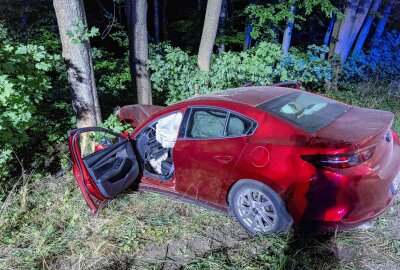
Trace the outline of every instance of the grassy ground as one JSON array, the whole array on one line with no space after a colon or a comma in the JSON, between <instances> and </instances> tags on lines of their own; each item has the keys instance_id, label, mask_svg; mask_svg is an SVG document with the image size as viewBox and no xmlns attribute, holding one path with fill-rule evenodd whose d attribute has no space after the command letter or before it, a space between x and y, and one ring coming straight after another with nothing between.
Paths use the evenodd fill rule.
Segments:
<instances>
[{"instance_id":1,"label":"grassy ground","mask_svg":"<svg viewBox=\"0 0 400 270\"><path fill-rule=\"evenodd\" d=\"M48 177L37 181L27 177L21 178L15 188L4 202L0 204L0 269L185 269L400 269L400 233L399 198L386 213L376 220L373 229L304 236L294 231L279 235L253 237L247 234L233 218L156 194L129 191L121 195L95 217L91 217L72 175L68 174L60 177ZM395 127L399 132L400 100L395 98L382 98L377 94L354 94L350 92L342 92L339 97L335 92L328 94L344 101L367 107L387 109L393 111L397 116Z\"/></svg>"},{"instance_id":2,"label":"grassy ground","mask_svg":"<svg viewBox=\"0 0 400 270\"><path fill-rule=\"evenodd\" d=\"M0 269L155 269L295 269L400 269L400 233L399 200L382 216L376 221L373 229L304 236L294 231L279 235L253 237L247 234L233 218L160 195L140 192L128 192L121 195L95 217L91 217L72 176L68 175L59 178L48 178L27 183L9 196L8 200L1 206L0 219Z\"/></svg>"}]
</instances>

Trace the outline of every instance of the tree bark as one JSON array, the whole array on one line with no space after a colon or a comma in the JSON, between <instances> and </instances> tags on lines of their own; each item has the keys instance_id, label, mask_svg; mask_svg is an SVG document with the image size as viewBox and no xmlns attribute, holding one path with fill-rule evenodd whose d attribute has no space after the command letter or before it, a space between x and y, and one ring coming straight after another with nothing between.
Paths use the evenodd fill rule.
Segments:
<instances>
[{"instance_id":1,"label":"tree bark","mask_svg":"<svg viewBox=\"0 0 400 270\"><path fill-rule=\"evenodd\" d=\"M137 99L137 103L142 104L152 104L152 98L150 78L150 74L146 64L148 60L148 42L147 19L147 4L146 0L126 0L125 3L127 22L129 45L129 58L132 82L136 87Z\"/></svg>"},{"instance_id":2,"label":"tree bark","mask_svg":"<svg viewBox=\"0 0 400 270\"><path fill-rule=\"evenodd\" d=\"M372 41L373 47L381 38L385 27L390 14L392 9L393 1L389 1L384 10L383 15L380 19L376 27L376 29L373 36Z\"/></svg>"},{"instance_id":3,"label":"tree bark","mask_svg":"<svg viewBox=\"0 0 400 270\"><path fill-rule=\"evenodd\" d=\"M157 44L159 43L160 35L160 31L159 14L159 0L154 0L154 30L155 40L155 44Z\"/></svg>"},{"instance_id":4,"label":"tree bark","mask_svg":"<svg viewBox=\"0 0 400 270\"><path fill-rule=\"evenodd\" d=\"M381 0L375 0L369 12L369 14L365 21L363 26L360 32L353 50L352 55L353 56L359 54L363 47L366 39L368 35L373 22L373 20L378 9L381 3Z\"/></svg>"},{"instance_id":5,"label":"tree bark","mask_svg":"<svg viewBox=\"0 0 400 270\"><path fill-rule=\"evenodd\" d=\"M86 17L83 2L82 0L53 0L53 4L57 19L62 46L62 54L67 66L68 80L71 87L72 103L76 116L77 124L78 128L90 126L97 126L101 121L101 115L95 83L91 53L91 49L89 41L83 41L79 44L73 44L71 39L67 35L67 30L74 30L73 24L76 22L82 22L85 27L87 27Z\"/></svg>"},{"instance_id":6,"label":"tree bark","mask_svg":"<svg viewBox=\"0 0 400 270\"><path fill-rule=\"evenodd\" d=\"M245 36L244 44L243 45L243 51L245 51L251 48L252 40L251 34L252 30L252 27L250 23L250 19L247 19L247 21L244 32Z\"/></svg>"},{"instance_id":7,"label":"tree bark","mask_svg":"<svg viewBox=\"0 0 400 270\"><path fill-rule=\"evenodd\" d=\"M163 4L162 19L162 33L163 39L164 41L168 40L168 25L167 8L167 0L163 0Z\"/></svg>"},{"instance_id":8,"label":"tree bark","mask_svg":"<svg viewBox=\"0 0 400 270\"><path fill-rule=\"evenodd\" d=\"M335 22L336 18L335 14L333 14L328 26L326 34L324 40L324 45L327 46L329 45L329 42L331 37Z\"/></svg>"},{"instance_id":9,"label":"tree bark","mask_svg":"<svg viewBox=\"0 0 400 270\"><path fill-rule=\"evenodd\" d=\"M351 30L346 44L341 54L342 63L343 62L347 59L348 55L361 28L367 16L371 6L372 2L372 0L365 0L360 3L360 4L353 22Z\"/></svg>"},{"instance_id":10,"label":"tree bark","mask_svg":"<svg viewBox=\"0 0 400 270\"><path fill-rule=\"evenodd\" d=\"M360 1L361 0L350 0L350 1L349 5L345 8L344 16L344 20L341 22L339 31L338 35L338 39L336 43L334 52L338 54L339 55L341 55L347 43L352 27L356 14L358 5Z\"/></svg>"},{"instance_id":11,"label":"tree bark","mask_svg":"<svg viewBox=\"0 0 400 270\"><path fill-rule=\"evenodd\" d=\"M291 39L293 30L294 22L294 18L296 11L296 6L291 6L290 8L290 12L292 15L292 17L288 18L287 23L286 29L285 29L282 41L282 49L283 53L288 53L290 46Z\"/></svg>"},{"instance_id":12,"label":"tree bark","mask_svg":"<svg viewBox=\"0 0 400 270\"><path fill-rule=\"evenodd\" d=\"M223 0L221 8L221 10L219 18L219 23L218 32L219 36L223 36L224 35L225 25L227 19L228 11L228 7L227 0ZM225 52L225 44L221 43L219 47L219 53L221 53Z\"/></svg>"},{"instance_id":13,"label":"tree bark","mask_svg":"<svg viewBox=\"0 0 400 270\"><path fill-rule=\"evenodd\" d=\"M212 52L217 32L219 16L221 11L222 0L208 0L202 35L199 49L198 58L198 65L201 70L205 71L209 71Z\"/></svg>"},{"instance_id":14,"label":"tree bark","mask_svg":"<svg viewBox=\"0 0 400 270\"><path fill-rule=\"evenodd\" d=\"M342 21L338 20L336 20L333 28L331 37L330 42L329 49L328 58L331 58L335 50L338 39L339 32Z\"/></svg>"}]
</instances>

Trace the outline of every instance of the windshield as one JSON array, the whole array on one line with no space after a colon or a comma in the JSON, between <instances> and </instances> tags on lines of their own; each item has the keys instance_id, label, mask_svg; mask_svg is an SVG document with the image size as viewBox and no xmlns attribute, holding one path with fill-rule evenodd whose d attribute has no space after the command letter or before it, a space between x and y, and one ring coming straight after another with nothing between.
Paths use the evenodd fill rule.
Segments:
<instances>
[{"instance_id":1,"label":"windshield","mask_svg":"<svg viewBox=\"0 0 400 270\"><path fill-rule=\"evenodd\" d=\"M305 92L295 92L293 93L289 93L261 104L257 106L257 108L275 115L311 133L314 133L326 126L339 117L351 107L349 106L324 97Z\"/></svg>"}]
</instances>

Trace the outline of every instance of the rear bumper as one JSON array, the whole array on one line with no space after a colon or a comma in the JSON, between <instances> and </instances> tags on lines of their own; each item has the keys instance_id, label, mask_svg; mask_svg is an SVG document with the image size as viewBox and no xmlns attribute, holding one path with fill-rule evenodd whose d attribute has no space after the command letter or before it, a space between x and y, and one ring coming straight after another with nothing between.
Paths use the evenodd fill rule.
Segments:
<instances>
[{"instance_id":1,"label":"rear bumper","mask_svg":"<svg viewBox=\"0 0 400 270\"><path fill-rule=\"evenodd\" d=\"M355 167L352 171L342 171L338 170L334 172L322 170L318 172L318 178L306 194L308 201L308 206L305 211L299 225L304 228L308 227L312 230L342 230L354 228L380 215L387 210L400 192L394 192L392 183L395 178L400 176L400 146L397 142L393 148L392 156L391 160L387 166L370 173L363 173L363 170Z\"/></svg>"}]
</instances>

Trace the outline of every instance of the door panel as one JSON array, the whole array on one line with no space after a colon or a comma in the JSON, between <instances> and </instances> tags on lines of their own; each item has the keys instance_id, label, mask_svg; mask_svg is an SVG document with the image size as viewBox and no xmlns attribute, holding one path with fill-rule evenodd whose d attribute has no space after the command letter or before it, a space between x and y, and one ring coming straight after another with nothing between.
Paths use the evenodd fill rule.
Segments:
<instances>
[{"instance_id":1,"label":"door panel","mask_svg":"<svg viewBox=\"0 0 400 270\"><path fill-rule=\"evenodd\" d=\"M74 174L85 199L93 213L97 212L106 200L113 198L133 183L137 178L139 174L139 166L135 155L132 148L131 141L111 131L105 129L92 127L74 130L68 132Z\"/></svg>"},{"instance_id":2,"label":"door panel","mask_svg":"<svg viewBox=\"0 0 400 270\"><path fill-rule=\"evenodd\" d=\"M175 149L174 158L184 161L185 167L176 166L177 179L176 188L180 193L202 200L213 202L217 202L223 185L228 178L230 173L234 167L246 144L247 140L245 137L239 137L235 138L214 139L200 140L181 140L187 142L181 144L187 146L181 150Z\"/></svg>"},{"instance_id":3,"label":"door panel","mask_svg":"<svg viewBox=\"0 0 400 270\"><path fill-rule=\"evenodd\" d=\"M192 107L186 113L178 141L174 150L174 159L176 163L176 190L182 194L198 199L212 203L217 203L223 187L236 163L240 157L248 139L247 135L251 133L256 125L250 120L231 111L220 108L212 107Z\"/></svg>"}]
</instances>

